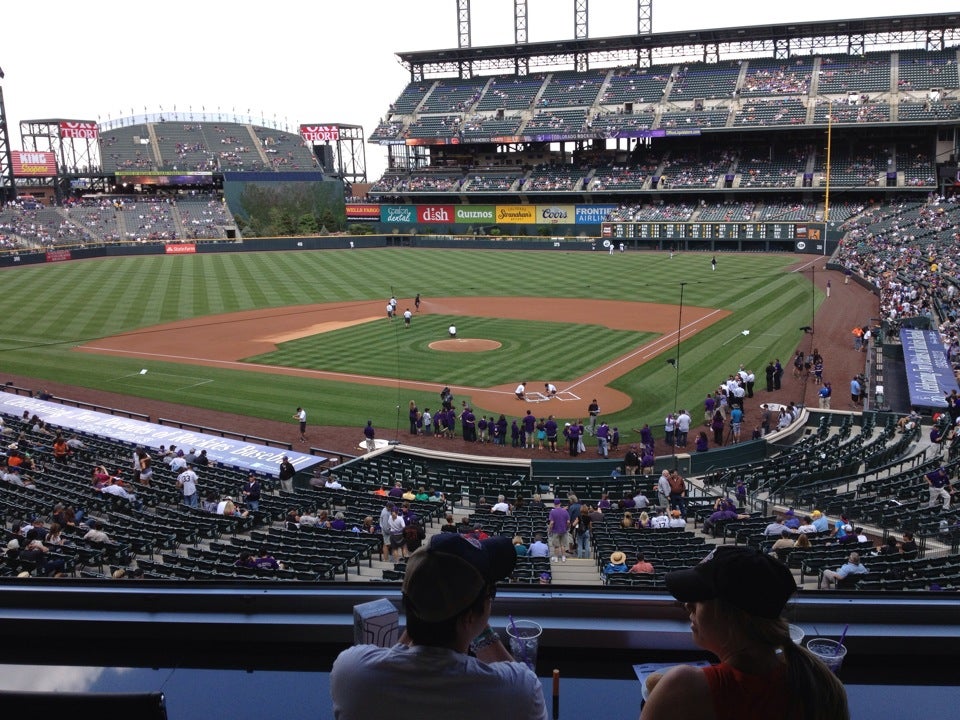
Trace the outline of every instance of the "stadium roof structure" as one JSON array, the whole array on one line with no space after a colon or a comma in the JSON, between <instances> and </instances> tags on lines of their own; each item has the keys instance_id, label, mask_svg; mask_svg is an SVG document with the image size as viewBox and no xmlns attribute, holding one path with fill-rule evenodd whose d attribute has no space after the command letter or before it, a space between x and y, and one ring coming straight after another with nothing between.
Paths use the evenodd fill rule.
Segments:
<instances>
[{"instance_id":1,"label":"stadium roof structure","mask_svg":"<svg viewBox=\"0 0 960 720\"><path fill-rule=\"evenodd\" d=\"M858 55L874 50L902 47L921 47L927 50L940 50L960 41L960 12L950 13L775 24L568 40L396 53L402 64L410 71L412 81L455 74L467 78L479 71L509 72L513 70L522 75L532 67L586 69L591 65L636 64L643 67L672 59L711 62L765 54L776 59L830 52Z\"/></svg>"}]
</instances>

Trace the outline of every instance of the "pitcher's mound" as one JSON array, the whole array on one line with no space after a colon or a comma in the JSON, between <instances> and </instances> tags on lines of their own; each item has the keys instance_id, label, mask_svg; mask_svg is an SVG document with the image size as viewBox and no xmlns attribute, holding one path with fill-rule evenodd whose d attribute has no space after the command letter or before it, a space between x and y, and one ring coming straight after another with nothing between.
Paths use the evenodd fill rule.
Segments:
<instances>
[{"instance_id":1,"label":"pitcher's mound","mask_svg":"<svg viewBox=\"0 0 960 720\"><path fill-rule=\"evenodd\" d=\"M451 338L451 339L435 341L429 344L430 349L439 351L458 352L481 352L495 350L501 347L501 343L497 341L485 339L461 338Z\"/></svg>"}]
</instances>

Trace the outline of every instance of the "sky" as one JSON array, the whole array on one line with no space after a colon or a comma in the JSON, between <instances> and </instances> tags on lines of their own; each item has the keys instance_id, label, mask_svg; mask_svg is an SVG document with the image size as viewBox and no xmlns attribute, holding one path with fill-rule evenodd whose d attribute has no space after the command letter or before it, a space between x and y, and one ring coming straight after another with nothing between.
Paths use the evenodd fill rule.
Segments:
<instances>
[{"instance_id":1,"label":"sky","mask_svg":"<svg viewBox=\"0 0 960 720\"><path fill-rule=\"evenodd\" d=\"M300 124L346 123L363 126L367 138L410 78L394 53L457 47L457 0L274 0L268 3L218 0L172 0L136 6L117 0L84 3L49 0L41 5L25 2L5 4L0 63L6 77L1 82L12 148L21 149L19 122L28 119L61 118L104 121L146 112L233 112L277 122L293 130ZM654 33L771 23L896 15L905 5L889 0L811 0L783 5L769 0L707 3L702 0L654 0L652 13ZM473 0L470 8L473 47L513 42L513 0ZM528 41L571 39L574 33L574 0L528 0ZM636 0L590 0L590 38L636 32ZM944 0L914 0L906 7L914 14L954 12L957 6ZM386 148L366 146L367 173L372 183L386 166Z\"/></svg>"}]
</instances>

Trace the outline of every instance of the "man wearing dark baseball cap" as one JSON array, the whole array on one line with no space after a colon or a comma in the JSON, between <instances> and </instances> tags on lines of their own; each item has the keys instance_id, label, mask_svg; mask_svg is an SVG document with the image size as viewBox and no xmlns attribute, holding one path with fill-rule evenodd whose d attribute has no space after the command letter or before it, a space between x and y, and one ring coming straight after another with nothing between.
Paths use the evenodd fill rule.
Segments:
<instances>
[{"instance_id":1,"label":"man wearing dark baseball cap","mask_svg":"<svg viewBox=\"0 0 960 720\"><path fill-rule=\"evenodd\" d=\"M659 676L652 674L646 681L649 695L641 715L642 720L683 717L689 720L777 717L783 720L849 720L845 689L825 664L804 648L791 642L787 621L779 616L797 587L790 570L778 560L749 546L719 546L695 567L666 574L667 589L682 603L689 614L694 643L719 657L720 662L707 667L677 666Z\"/></svg>"},{"instance_id":2,"label":"man wearing dark baseball cap","mask_svg":"<svg viewBox=\"0 0 960 720\"><path fill-rule=\"evenodd\" d=\"M408 558L403 585L403 599L407 628L398 644L386 649L371 645L354 646L341 653L334 664L329 681L335 719L342 720L364 719L386 715L395 720L449 717L461 720L489 720L496 717L546 720L547 714L541 684L535 674L522 663L515 662L489 624L496 583L511 573L517 561L510 537L496 537L481 541L450 533L439 533Z\"/></svg>"}]
</instances>

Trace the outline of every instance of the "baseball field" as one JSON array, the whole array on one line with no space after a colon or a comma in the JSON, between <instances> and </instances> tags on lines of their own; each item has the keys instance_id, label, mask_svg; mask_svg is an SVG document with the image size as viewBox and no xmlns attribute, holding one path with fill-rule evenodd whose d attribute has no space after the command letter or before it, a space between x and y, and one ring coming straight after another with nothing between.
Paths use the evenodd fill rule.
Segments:
<instances>
[{"instance_id":1,"label":"baseball field","mask_svg":"<svg viewBox=\"0 0 960 720\"><path fill-rule=\"evenodd\" d=\"M625 428L656 422L676 406L697 408L705 393L742 364L757 373L761 385L765 363L778 356L786 364L822 295L811 287L810 276L790 269L812 259L796 255L720 254L715 272L709 255L648 252L475 251L387 248L304 252L228 253L117 258L13 268L2 273L2 368L5 373L50 381L273 420L287 419L296 405L310 408L312 424L393 426L410 401L435 408L438 390L446 385L478 410L516 416L532 403L536 414L570 418L583 416L590 399L598 398L607 421ZM419 292L423 301L407 328L402 317L387 319L385 306L395 295L400 316ZM527 380L527 403L518 403L513 389ZM557 386L557 396L550 401L542 394L547 381Z\"/></svg>"}]
</instances>

